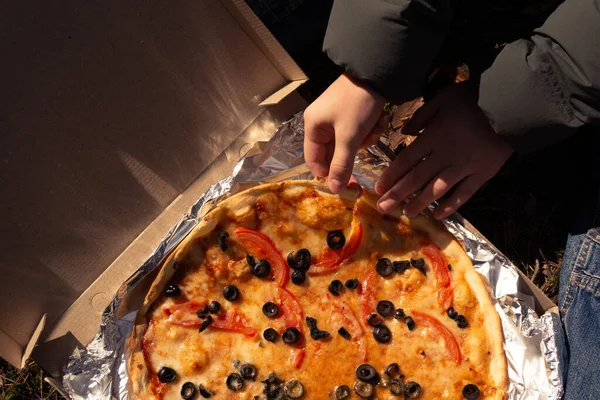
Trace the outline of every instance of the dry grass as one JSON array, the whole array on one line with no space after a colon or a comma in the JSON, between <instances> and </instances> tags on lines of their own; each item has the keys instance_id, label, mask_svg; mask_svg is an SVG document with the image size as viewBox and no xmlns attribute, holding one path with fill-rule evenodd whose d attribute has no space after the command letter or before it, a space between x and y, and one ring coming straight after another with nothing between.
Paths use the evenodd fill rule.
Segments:
<instances>
[{"instance_id":1,"label":"dry grass","mask_svg":"<svg viewBox=\"0 0 600 400\"><path fill-rule=\"evenodd\" d=\"M24 369L20 370L16 369L0 358L0 399L5 400L55 400L64 399L49 384L43 381L44 373L34 362L29 361Z\"/></svg>"}]
</instances>

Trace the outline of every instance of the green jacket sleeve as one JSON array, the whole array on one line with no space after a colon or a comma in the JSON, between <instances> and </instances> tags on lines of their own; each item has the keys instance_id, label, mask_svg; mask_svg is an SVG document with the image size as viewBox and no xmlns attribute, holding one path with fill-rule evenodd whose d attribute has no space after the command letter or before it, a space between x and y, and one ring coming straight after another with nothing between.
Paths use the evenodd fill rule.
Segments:
<instances>
[{"instance_id":1,"label":"green jacket sleeve","mask_svg":"<svg viewBox=\"0 0 600 400\"><path fill-rule=\"evenodd\" d=\"M451 0L335 0L331 13L323 49L331 59L353 77L367 83L391 102L398 104L418 97L431 69L432 62L442 46L452 18Z\"/></svg>"},{"instance_id":2,"label":"green jacket sleeve","mask_svg":"<svg viewBox=\"0 0 600 400\"><path fill-rule=\"evenodd\" d=\"M479 87L479 105L488 117L495 131L506 139L516 150L524 152L535 150L568 137L585 124L600 125L600 0L567 0L549 17L543 26L535 31L531 40L520 40L505 46L492 65L482 76Z\"/></svg>"}]
</instances>

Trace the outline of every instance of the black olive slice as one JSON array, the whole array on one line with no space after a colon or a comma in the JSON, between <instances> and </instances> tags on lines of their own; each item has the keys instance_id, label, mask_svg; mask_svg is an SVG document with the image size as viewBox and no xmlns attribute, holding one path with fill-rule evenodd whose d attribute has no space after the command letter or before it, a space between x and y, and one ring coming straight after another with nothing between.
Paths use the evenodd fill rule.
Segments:
<instances>
[{"instance_id":1,"label":"black olive slice","mask_svg":"<svg viewBox=\"0 0 600 400\"><path fill-rule=\"evenodd\" d=\"M301 270L293 270L291 275L291 279L294 284L299 285L303 284L306 280L306 272Z\"/></svg>"},{"instance_id":2,"label":"black olive slice","mask_svg":"<svg viewBox=\"0 0 600 400\"><path fill-rule=\"evenodd\" d=\"M217 235L217 240L219 244L221 250L224 252L226 251L228 246L227 245L226 239L230 236L229 235L228 233L223 231L224 232L219 232Z\"/></svg>"},{"instance_id":3,"label":"black olive slice","mask_svg":"<svg viewBox=\"0 0 600 400\"><path fill-rule=\"evenodd\" d=\"M399 397L403 395L404 395L404 386L401 381L397 380L392 380L389 385L390 392L395 396Z\"/></svg>"},{"instance_id":4,"label":"black olive slice","mask_svg":"<svg viewBox=\"0 0 600 400\"><path fill-rule=\"evenodd\" d=\"M213 322L213 320L212 316L208 315L203 321L199 328L199 332L202 332L207 329L209 325Z\"/></svg>"},{"instance_id":5,"label":"black olive slice","mask_svg":"<svg viewBox=\"0 0 600 400\"><path fill-rule=\"evenodd\" d=\"M246 256L246 260L249 266L254 267L256 263L256 261L253 256L254 255L248 254Z\"/></svg>"},{"instance_id":6,"label":"black olive slice","mask_svg":"<svg viewBox=\"0 0 600 400\"><path fill-rule=\"evenodd\" d=\"M400 371L400 369L398 363L391 363L386 367L385 372L386 375L392 378L398 375Z\"/></svg>"},{"instance_id":7,"label":"black olive slice","mask_svg":"<svg viewBox=\"0 0 600 400\"><path fill-rule=\"evenodd\" d=\"M374 326L373 335L374 337L377 342L382 343L386 343L390 342L392 336L390 331L389 328L384 325L379 325L375 327Z\"/></svg>"},{"instance_id":8,"label":"black olive slice","mask_svg":"<svg viewBox=\"0 0 600 400\"><path fill-rule=\"evenodd\" d=\"M312 339L314 340L318 340L329 337L330 336L329 332L320 330L316 331L311 331L310 334Z\"/></svg>"},{"instance_id":9,"label":"black olive slice","mask_svg":"<svg viewBox=\"0 0 600 400\"><path fill-rule=\"evenodd\" d=\"M227 378L226 383L227 386L230 390L234 391L238 391L242 389L243 385L244 384L243 379L239 374L235 373L231 373Z\"/></svg>"},{"instance_id":10,"label":"black olive slice","mask_svg":"<svg viewBox=\"0 0 600 400\"><path fill-rule=\"evenodd\" d=\"M290 344L296 343L300 338L300 332L297 328L293 327L289 327L284 330L282 334L282 338L285 343Z\"/></svg>"},{"instance_id":11,"label":"black olive slice","mask_svg":"<svg viewBox=\"0 0 600 400\"><path fill-rule=\"evenodd\" d=\"M458 327L463 329L468 327L468 322L466 318L462 315L458 315L456 318L456 322Z\"/></svg>"},{"instance_id":12,"label":"black olive slice","mask_svg":"<svg viewBox=\"0 0 600 400\"><path fill-rule=\"evenodd\" d=\"M378 376L377 372L374 367L369 364L362 364L357 367L355 372L356 376L360 381L367 382L376 383L378 380Z\"/></svg>"},{"instance_id":13,"label":"black olive slice","mask_svg":"<svg viewBox=\"0 0 600 400\"><path fill-rule=\"evenodd\" d=\"M385 300L381 300L383 301L379 301L376 307L378 313L383 317L388 317L394 314L395 310L394 306L392 302Z\"/></svg>"},{"instance_id":14,"label":"black olive slice","mask_svg":"<svg viewBox=\"0 0 600 400\"><path fill-rule=\"evenodd\" d=\"M267 328L263 333L263 338L266 340L270 342L275 342L278 338L279 335L278 334L276 330L272 328Z\"/></svg>"},{"instance_id":15,"label":"black olive slice","mask_svg":"<svg viewBox=\"0 0 600 400\"><path fill-rule=\"evenodd\" d=\"M307 271L309 269L311 262L311 252L307 249L304 248L299 250L294 254L294 252L290 252L287 258L287 262L290 267L297 270Z\"/></svg>"},{"instance_id":16,"label":"black olive slice","mask_svg":"<svg viewBox=\"0 0 600 400\"><path fill-rule=\"evenodd\" d=\"M404 394L407 399L415 399L421 396L422 392L421 386L417 383L412 381L407 383L406 384L404 390Z\"/></svg>"},{"instance_id":17,"label":"black olive slice","mask_svg":"<svg viewBox=\"0 0 600 400\"><path fill-rule=\"evenodd\" d=\"M411 332L415 327L415 323L413 319L409 316L410 317L406 317L404 320L407 325L408 328Z\"/></svg>"},{"instance_id":18,"label":"black olive slice","mask_svg":"<svg viewBox=\"0 0 600 400\"><path fill-rule=\"evenodd\" d=\"M283 381L276 376L272 371L266 380L261 381L264 385L263 391L266 395L267 399L282 399L283 394L282 393L281 384L282 386Z\"/></svg>"},{"instance_id":19,"label":"black olive slice","mask_svg":"<svg viewBox=\"0 0 600 400\"><path fill-rule=\"evenodd\" d=\"M314 340L317 340L328 337L330 336L329 332L323 331L318 329L317 326L317 319L306 316L306 322L308 327L310 331L311 338Z\"/></svg>"},{"instance_id":20,"label":"black olive slice","mask_svg":"<svg viewBox=\"0 0 600 400\"><path fill-rule=\"evenodd\" d=\"M199 394L204 398L209 398L211 397L212 393L207 390L202 384L200 384L198 390L199 388Z\"/></svg>"},{"instance_id":21,"label":"black olive slice","mask_svg":"<svg viewBox=\"0 0 600 400\"><path fill-rule=\"evenodd\" d=\"M402 273L409 269L411 264L410 265L410 261L406 260L401 260L403 261L394 261L393 264L394 271L398 273Z\"/></svg>"},{"instance_id":22,"label":"black olive slice","mask_svg":"<svg viewBox=\"0 0 600 400\"><path fill-rule=\"evenodd\" d=\"M376 266L376 272L383 277L389 277L394 271L393 265L391 261L386 258L382 258L377 261Z\"/></svg>"},{"instance_id":23,"label":"black olive slice","mask_svg":"<svg viewBox=\"0 0 600 400\"><path fill-rule=\"evenodd\" d=\"M263 305L262 310L263 314L268 317L272 318L277 316L279 312L279 308L278 305L272 302L267 302Z\"/></svg>"},{"instance_id":24,"label":"black olive slice","mask_svg":"<svg viewBox=\"0 0 600 400\"><path fill-rule=\"evenodd\" d=\"M458 317L458 313L456 311L453 307L450 307L447 311L447 313L448 317L454 320L455 319Z\"/></svg>"},{"instance_id":25,"label":"black olive slice","mask_svg":"<svg viewBox=\"0 0 600 400\"><path fill-rule=\"evenodd\" d=\"M344 235L342 231L338 230L334 231L332 231L328 233L327 239L327 243L330 248L334 250L337 250L343 248L345 244L346 240Z\"/></svg>"},{"instance_id":26,"label":"black olive slice","mask_svg":"<svg viewBox=\"0 0 600 400\"><path fill-rule=\"evenodd\" d=\"M216 314L219 313L221 307L220 303L216 301L212 301L209 305L208 307L208 311L212 314Z\"/></svg>"},{"instance_id":27,"label":"black olive slice","mask_svg":"<svg viewBox=\"0 0 600 400\"><path fill-rule=\"evenodd\" d=\"M370 314L367 318L367 322L369 325L374 327L379 325L383 322L381 318L378 314L372 313L374 314Z\"/></svg>"},{"instance_id":28,"label":"black olive slice","mask_svg":"<svg viewBox=\"0 0 600 400\"><path fill-rule=\"evenodd\" d=\"M425 262L423 258L418 258L420 259L411 259L411 261L410 262L413 267L417 269L426 276L426 272L424 268L425 264Z\"/></svg>"},{"instance_id":29,"label":"black olive slice","mask_svg":"<svg viewBox=\"0 0 600 400\"><path fill-rule=\"evenodd\" d=\"M351 393L351 390L349 386L345 385L341 385L336 387L335 392L335 399L338 400L345 400L349 398Z\"/></svg>"},{"instance_id":30,"label":"black olive slice","mask_svg":"<svg viewBox=\"0 0 600 400\"><path fill-rule=\"evenodd\" d=\"M172 382L176 379L177 375L177 373L172 368L166 367L161 367L159 370L157 375L160 382L164 383L168 383Z\"/></svg>"},{"instance_id":31,"label":"black olive slice","mask_svg":"<svg viewBox=\"0 0 600 400\"><path fill-rule=\"evenodd\" d=\"M254 265L252 269L252 274L259 278L265 278L269 275L271 271L271 267L269 262L265 260L258 260Z\"/></svg>"},{"instance_id":32,"label":"black olive slice","mask_svg":"<svg viewBox=\"0 0 600 400\"><path fill-rule=\"evenodd\" d=\"M228 285L224 287L223 291L223 295L225 299L232 302L238 299L240 294L239 290L236 286L232 285Z\"/></svg>"},{"instance_id":33,"label":"black olive slice","mask_svg":"<svg viewBox=\"0 0 600 400\"><path fill-rule=\"evenodd\" d=\"M278 378L274 372L271 372L265 381L260 381L265 384L270 384L281 385L283 382L284 381L279 378Z\"/></svg>"},{"instance_id":34,"label":"black olive slice","mask_svg":"<svg viewBox=\"0 0 600 400\"><path fill-rule=\"evenodd\" d=\"M186 400L192 399L195 395L196 393L196 389L195 385L191 382L187 382L182 385L180 393L182 398Z\"/></svg>"},{"instance_id":35,"label":"black olive slice","mask_svg":"<svg viewBox=\"0 0 600 400\"><path fill-rule=\"evenodd\" d=\"M360 381L356 381L354 385L354 390L359 397L364 398L371 398L374 392L374 388L372 384L365 382Z\"/></svg>"},{"instance_id":36,"label":"black olive slice","mask_svg":"<svg viewBox=\"0 0 600 400\"><path fill-rule=\"evenodd\" d=\"M341 291L343 290L343 285L341 281L339 280L334 280L329 284L328 289L331 294L335 296L339 296Z\"/></svg>"},{"instance_id":37,"label":"black olive slice","mask_svg":"<svg viewBox=\"0 0 600 400\"><path fill-rule=\"evenodd\" d=\"M172 284L170 284L165 288L164 293L165 297L177 297L181 295L181 290L178 285Z\"/></svg>"},{"instance_id":38,"label":"black olive slice","mask_svg":"<svg viewBox=\"0 0 600 400\"><path fill-rule=\"evenodd\" d=\"M303 397L304 393L304 387L302 383L299 381L295 379L291 380L285 384L284 391L285 395L292 399L299 399Z\"/></svg>"},{"instance_id":39,"label":"black olive slice","mask_svg":"<svg viewBox=\"0 0 600 400\"><path fill-rule=\"evenodd\" d=\"M246 380L250 380L255 381L257 374L257 370L255 366L251 364L247 363L242 365L241 366L239 370L241 376Z\"/></svg>"},{"instance_id":40,"label":"black olive slice","mask_svg":"<svg viewBox=\"0 0 600 400\"><path fill-rule=\"evenodd\" d=\"M397 319L403 319L405 317L405 313L403 309L399 308L400 309L396 309L395 312L394 318Z\"/></svg>"},{"instance_id":41,"label":"black olive slice","mask_svg":"<svg viewBox=\"0 0 600 400\"><path fill-rule=\"evenodd\" d=\"M468 384L464 386L462 393L464 398L468 400L474 400L478 399L480 395L480 391L478 387L476 385L472 384Z\"/></svg>"},{"instance_id":42,"label":"black olive slice","mask_svg":"<svg viewBox=\"0 0 600 400\"><path fill-rule=\"evenodd\" d=\"M338 329L338 334L344 338L346 339L350 339L351 337L350 333L343 327L342 327Z\"/></svg>"},{"instance_id":43,"label":"black olive slice","mask_svg":"<svg viewBox=\"0 0 600 400\"><path fill-rule=\"evenodd\" d=\"M205 319L209 313L209 309L208 305L205 305L203 309L199 310L196 311L196 313L197 317L201 319Z\"/></svg>"},{"instance_id":44,"label":"black olive slice","mask_svg":"<svg viewBox=\"0 0 600 400\"><path fill-rule=\"evenodd\" d=\"M355 279L350 279L345 282L345 286L349 289L355 289L357 288L359 284L358 279L354 278Z\"/></svg>"}]
</instances>

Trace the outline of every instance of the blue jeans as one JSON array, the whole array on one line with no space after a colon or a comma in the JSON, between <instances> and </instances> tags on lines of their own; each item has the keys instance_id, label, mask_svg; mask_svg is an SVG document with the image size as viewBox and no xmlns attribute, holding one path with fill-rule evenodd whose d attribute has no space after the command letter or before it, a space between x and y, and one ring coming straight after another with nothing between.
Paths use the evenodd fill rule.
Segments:
<instances>
[{"instance_id":1,"label":"blue jeans","mask_svg":"<svg viewBox=\"0 0 600 400\"><path fill-rule=\"evenodd\" d=\"M569 236L563 260L560 281L559 305L566 336L569 353L569 366L567 372L565 400L578 399L600 399L600 228L592 228L586 232Z\"/></svg>"}]
</instances>

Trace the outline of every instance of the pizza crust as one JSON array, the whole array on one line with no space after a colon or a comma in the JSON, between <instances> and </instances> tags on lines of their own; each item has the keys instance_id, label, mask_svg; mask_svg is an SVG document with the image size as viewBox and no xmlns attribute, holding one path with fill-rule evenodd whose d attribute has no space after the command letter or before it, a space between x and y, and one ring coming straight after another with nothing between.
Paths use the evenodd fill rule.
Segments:
<instances>
[{"instance_id":1,"label":"pizza crust","mask_svg":"<svg viewBox=\"0 0 600 400\"><path fill-rule=\"evenodd\" d=\"M143 399L154 398L144 390L149 386L150 373L144 356L142 339L148 326L147 314L150 307L159 297L177 269L177 263L188 255L190 245L197 239L205 237L213 231L227 212L241 212L255 204L259 196L266 193L292 189L296 187L300 190L307 188L316 190L323 195L335 196L329 191L326 181L320 178L310 181L287 181L260 185L237 194L222 201L213 208L167 258L151 286L137 315L135 324L126 346L129 353L128 364L130 398ZM398 218L413 230L423 233L446 254L456 260L451 266L462 271L480 305L482 312L485 316L491 355L490 375L494 378L494 386L501 388L493 398L498 399L504 398L508 378L500 319L494 307L482 278L473 267L466 253L454 237L445 228L441 222L435 220L430 216L420 215L412 219L405 217L400 208L389 214ZM355 202L359 196L366 204L375 209L379 196L371 192L357 188L347 188L339 196L349 201Z\"/></svg>"}]
</instances>

